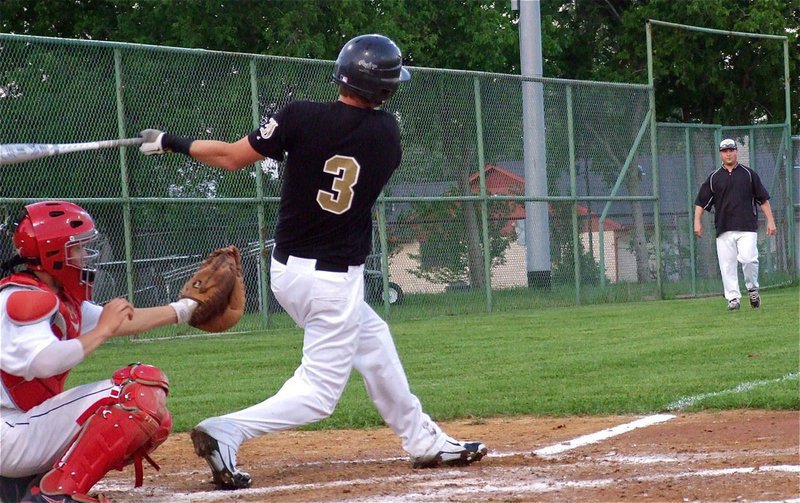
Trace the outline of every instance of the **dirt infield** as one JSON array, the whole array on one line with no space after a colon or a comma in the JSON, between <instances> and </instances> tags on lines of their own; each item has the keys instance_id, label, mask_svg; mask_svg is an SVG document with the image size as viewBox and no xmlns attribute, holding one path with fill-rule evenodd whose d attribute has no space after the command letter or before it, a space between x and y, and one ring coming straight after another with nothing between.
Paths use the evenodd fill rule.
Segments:
<instances>
[{"instance_id":1,"label":"dirt infield","mask_svg":"<svg viewBox=\"0 0 800 503\"><path fill-rule=\"evenodd\" d=\"M175 434L153 454L162 471L145 466L145 486L133 489L133 468L111 474L94 487L117 502L266 502L357 501L361 502L472 501L800 501L800 411L752 411L668 415L659 423L625 431L640 416L545 418L505 418L445 423L441 424L452 436L485 441L490 454L480 462L465 468L412 470L394 434L386 428L363 431L286 432L245 442L239 454L239 466L253 475L253 486L243 491L218 491L213 488L206 463L194 455L187 433ZM602 440L596 434L613 427L624 432Z\"/></svg>"}]
</instances>

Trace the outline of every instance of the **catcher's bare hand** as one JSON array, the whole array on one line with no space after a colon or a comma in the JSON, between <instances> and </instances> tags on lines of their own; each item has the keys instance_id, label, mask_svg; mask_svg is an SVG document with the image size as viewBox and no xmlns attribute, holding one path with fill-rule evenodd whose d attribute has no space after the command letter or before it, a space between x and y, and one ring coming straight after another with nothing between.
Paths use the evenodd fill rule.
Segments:
<instances>
[{"instance_id":1,"label":"catcher's bare hand","mask_svg":"<svg viewBox=\"0 0 800 503\"><path fill-rule=\"evenodd\" d=\"M180 292L180 297L192 299L198 303L189 320L190 325L208 332L218 332L226 330L235 325L241 318L244 312L245 292L241 266L241 258L239 250L234 245L214 250L193 275L184 285Z\"/></svg>"},{"instance_id":2,"label":"catcher's bare hand","mask_svg":"<svg viewBox=\"0 0 800 503\"><path fill-rule=\"evenodd\" d=\"M110 337L116 335L120 327L125 321L133 319L134 310L133 306L125 299L121 298L116 298L104 305L97 324L96 328Z\"/></svg>"}]
</instances>

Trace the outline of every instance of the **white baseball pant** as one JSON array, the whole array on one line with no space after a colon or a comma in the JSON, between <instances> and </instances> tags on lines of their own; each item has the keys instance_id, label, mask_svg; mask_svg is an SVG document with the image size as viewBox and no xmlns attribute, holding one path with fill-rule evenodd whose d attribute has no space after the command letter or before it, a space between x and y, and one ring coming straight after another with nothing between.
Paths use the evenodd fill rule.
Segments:
<instances>
[{"instance_id":1,"label":"white baseball pant","mask_svg":"<svg viewBox=\"0 0 800 503\"><path fill-rule=\"evenodd\" d=\"M243 441L263 434L281 431L324 419L332 413L343 392L353 367L362 375L369 397L385 421L401 439L403 448L413 457L435 454L443 447L447 437L423 410L418 399L411 391L388 326L364 300L364 266L353 266L345 273L315 271L316 260L289 256L286 265L271 259L271 284L275 296L294 321L305 330L301 363L293 375L275 395L260 403L236 412L202 421L198 427L220 441L238 450Z\"/></svg>"},{"instance_id":2,"label":"white baseball pant","mask_svg":"<svg viewBox=\"0 0 800 503\"><path fill-rule=\"evenodd\" d=\"M82 427L76 421L90 408L94 411L97 402L119 394L119 387L113 384L110 379L71 388L25 412L18 409L6 408L0 409L2 420L0 427L0 444L2 448L0 459L0 475L8 477L24 477L49 471Z\"/></svg>"},{"instance_id":3,"label":"white baseball pant","mask_svg":"<svg viewBox=\"0 0 800 503\"><path fill-rule=\"evenodd\" d=\"M723 284L725 298L729 301L735 299L739 300L741 296L738 277L738 264L741 263L745 284L748 290L759 288L758 277L759 265L757 245L757 232L729 231L723 233L716 238L717 253Z\"/></svg>"}]
</instances>

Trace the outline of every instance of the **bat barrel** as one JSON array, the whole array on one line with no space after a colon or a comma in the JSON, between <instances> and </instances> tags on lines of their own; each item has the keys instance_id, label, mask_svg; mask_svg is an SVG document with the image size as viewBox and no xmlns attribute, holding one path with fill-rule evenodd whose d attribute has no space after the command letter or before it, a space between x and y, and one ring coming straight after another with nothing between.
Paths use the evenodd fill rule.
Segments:
<instances>
[{"instance_id":1,"label":"bat barrel","mask_svg":"<svg viewBox=\"0 0 800 503\"><path fill-rule=\"evenodd\" d=\"M133 138L109 140L92 142L63 144L12 144L0 145L0 165L12 164L35 160L56 155L74 152L139 145L143 143L143 138Z\"/></svg>"}]
</instances>

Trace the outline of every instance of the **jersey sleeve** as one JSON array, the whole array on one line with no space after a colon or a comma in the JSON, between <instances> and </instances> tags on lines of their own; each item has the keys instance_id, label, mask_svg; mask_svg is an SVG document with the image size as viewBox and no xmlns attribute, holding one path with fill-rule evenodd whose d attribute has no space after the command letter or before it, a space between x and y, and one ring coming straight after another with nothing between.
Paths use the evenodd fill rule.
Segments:
<instances>
[{"instance_id":1,"label":"jersey sleeve","mask_svg":"<svg viewBox=\"0 0 800 503\"><path fill-rule=\"evenodd\" d=\"M81 334L85 333L95 328L102 312L102 306L86 301L81 304Z\"/></svg>"},{"instance_id":2,"label":"jersey sleeve","mask_svg":"<svg viewBox=\"0 0 800 503\"><path fill-rule=\"evenodd\" d=\"M760 205L769 200L770 196L768 192L762 183L758 174L753 171L753 195L756 202Z\"/></svg>"},{"instance_id":3,"label":"jersey sleeve","mask_svg":"<svg viewBox=\"0 0 800 503\"><path fill-rule=\"evenodd\" d=\"M65 372L73 368L83 360L84 356L83 348L81 343L78 339L65 340L55 340L49 345L42 349L31 362L26 379L37 378L48 378Z\"/></svg>"},{"instance_id":4,"label":"jersey sleeve","mask_svg":"<svg viewBox=\"0 0 800 503\"><path fill-rule=\"evenodd\" d=\"M263 156L279 161L283 161L284 157L284 153L288 148L292 102L276 114L265 119L257 129L251 132L248 136L249 143L253 149Z\"/></svg>"},{"instance_id":5,"label":"jersey sleeve","mask_svg":"<svg viewBox=\"0 0 800 503\"><path fill-rule=\"evenodd\" d=\"M711 211L713 204L713 193L710 187L710 175L701 186L699 190L698 194L695 200L695 205L700 207L707 211Z\"/></svg>"}]
</instances>

